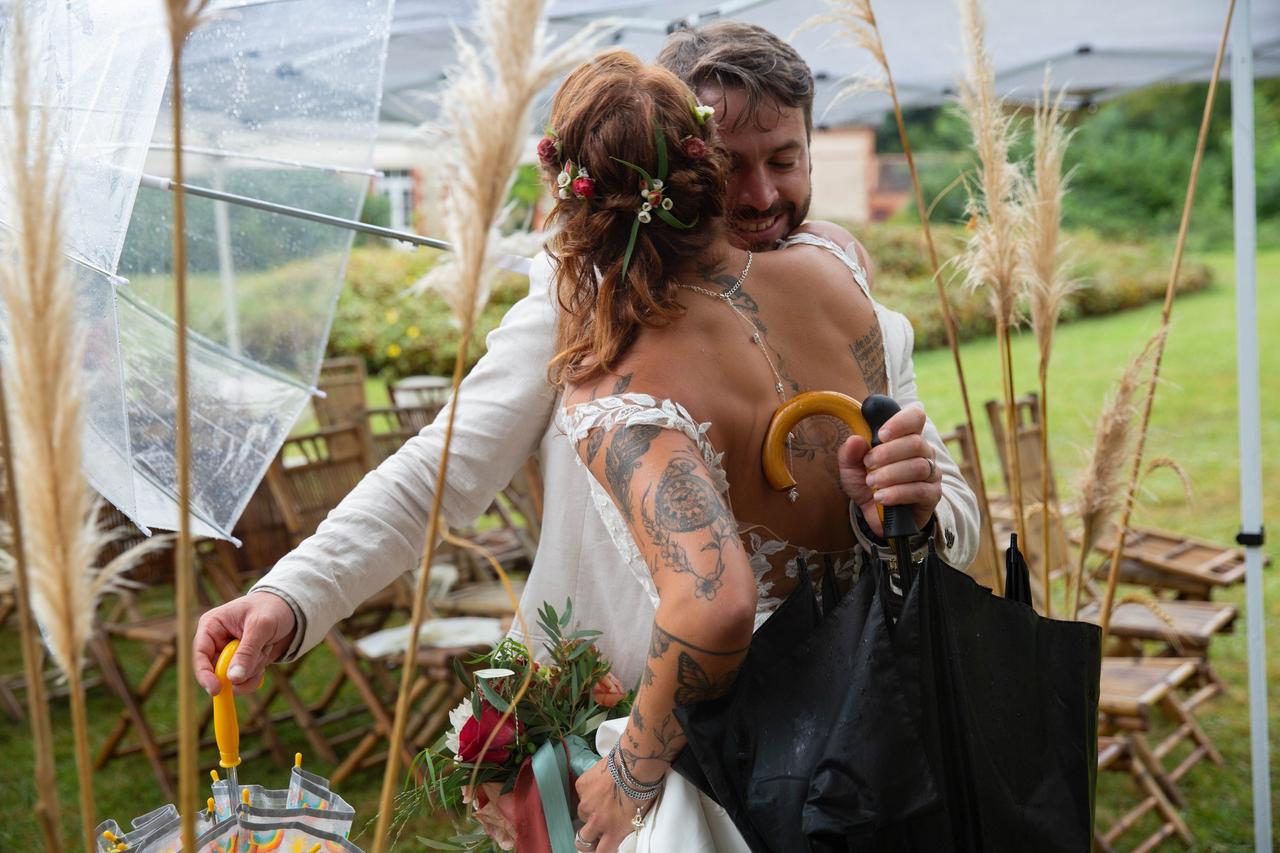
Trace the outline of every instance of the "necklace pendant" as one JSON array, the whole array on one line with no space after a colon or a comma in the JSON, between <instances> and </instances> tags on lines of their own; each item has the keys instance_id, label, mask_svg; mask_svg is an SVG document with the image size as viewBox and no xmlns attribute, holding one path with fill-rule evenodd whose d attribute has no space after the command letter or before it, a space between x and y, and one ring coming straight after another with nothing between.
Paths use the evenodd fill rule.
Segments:
<instances>
[{"instance_id":1,"label":"necklace pendant","mask_svg":"<svg viewBox=\"0 0 1280 853\"><path fill-rule=\"evenodd\" d=\"M643 814L640 808L637 806L636 815L631 819L631 824L637 832L643 828L644 824Z\"/></svg>"},{"instance_id":2,"label":"necklace pendant","mask_svg":"<svg viewBox=\"0 0 1280 853\"><path fill-rule=\"evenodd\" d=\"M780 382L775 384L775 389L778 394L784 394L784 385Z\"/></svg>"},{"instance_id":3,"label":"necklace pendant","mask_svg":"<svg viewBox=\"0 0 1280 853\"><path fill-rule=\"evenodd\" d=\"M752 342L758 345L761 343L761 339L760 334L756 333L752 335Z\"/></svg>"},{"instance_id":4,"label":"necklace pendant","mask_svg":"<svg viewBox=\"0 0 1280 853\"><path fill-rule=\"evenodd\" d=\"M794 504L798 499L798 489L794 487L788 491L787 497L789 501Z\"/></svg>"}]
</instances>

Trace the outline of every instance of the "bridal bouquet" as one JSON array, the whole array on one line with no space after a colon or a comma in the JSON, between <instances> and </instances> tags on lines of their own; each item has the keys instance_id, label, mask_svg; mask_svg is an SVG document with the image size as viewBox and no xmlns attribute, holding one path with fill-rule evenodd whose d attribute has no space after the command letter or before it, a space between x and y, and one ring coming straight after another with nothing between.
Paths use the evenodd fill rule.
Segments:
<instances>
[{"instance_id":1,"label":"bridal bouquet","mask_svg":"<svg viewBox=\"0 0 1280 853\"><path fill-rule=\"evenodd\" d=\"M538 663L527 646L507 637L489 653L471 659L468 666L455 662L456 673L468 689L470 696L449 713L449 730L437 744L417 756L426 780L415 798L419 805L481 826L482 832L461 833L449 842L429 842L432 849L476 850L495 845L504 850L551 851L551 838L572 835L572 817L577 811L572 781L601 758L588 746L601 722L629 714L634 693L625 690L594 643L602 632L582 629L570 631L571 602L559 613L547 603L538 613L538 624L546 638L547 663Z\"/></svg>"}]
</instances>

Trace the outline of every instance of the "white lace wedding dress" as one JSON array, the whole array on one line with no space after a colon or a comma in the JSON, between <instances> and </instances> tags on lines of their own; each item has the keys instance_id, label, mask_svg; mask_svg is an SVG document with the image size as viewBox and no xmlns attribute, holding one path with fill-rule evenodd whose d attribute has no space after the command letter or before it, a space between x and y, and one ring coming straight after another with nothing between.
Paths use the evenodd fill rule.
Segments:
<instances>
[{"instance_id":1,"label":"white lace wedding dress","mask_svg":"<svg viewBox=\"0 0 1280 853\"><path fill-rule=\"evenodd\" d=\"M639 832L631 834L620 848L620 853L746 853L749 849L722 808L673 771ZM624 426L647 425L681 432L695 444L714 479L715 489L729 502L727 478L722 465L723 454L716 451L707 436L711 423L697 423L683 406L669 399L660 400L645 394L625 393L602 397L557 410L555 423L575 447L597 429L607 431ZM866 554L856 548L838 552L820 552L774 537L765 526L738 521L738 529L756 580L758 595L754 626L757 630L782 602L765 576L780 566L788 578L796 578L801 564L815 577L828 566L843 587L859 577ZM627 566L657 607L658 596L649 570L618 509L602 484L587 470L594 505ZM843 261L866 297L871 299L864 270L851 258L825 239L802 233L788 241L826 248ZM596 751L605 756L619 739L627 721L622 719L603 724L597 732Z\"/></svg>"}]
</instances>

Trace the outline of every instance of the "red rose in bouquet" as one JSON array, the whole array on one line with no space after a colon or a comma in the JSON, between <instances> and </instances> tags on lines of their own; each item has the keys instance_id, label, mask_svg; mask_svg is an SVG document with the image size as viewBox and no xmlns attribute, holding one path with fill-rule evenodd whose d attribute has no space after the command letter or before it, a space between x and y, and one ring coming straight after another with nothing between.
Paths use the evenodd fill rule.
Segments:
<instances>
[{"instance_id":1,"label":"red rose in bouquet","mask_svg":"<svg viewBox=\"0 0 1280 853\"><path fill-rule=\"evenodd\" d=\"M502 764L508 760L517 735L517 722L512 716L502 721L502 715L496 708L484 703L480 718L473 716L464 724L459 733L459 746L458 757L464 762L480 762ZM481 753L496 727L497 731L487 749Z\"/></svg>"}]
</instances>

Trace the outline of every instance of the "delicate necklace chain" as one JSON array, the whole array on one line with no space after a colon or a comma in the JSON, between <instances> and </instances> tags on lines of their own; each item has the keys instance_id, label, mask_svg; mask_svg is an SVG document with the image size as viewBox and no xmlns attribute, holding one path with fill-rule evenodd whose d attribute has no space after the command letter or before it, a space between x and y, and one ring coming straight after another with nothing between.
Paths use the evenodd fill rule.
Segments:
<instances>
[{"instance_id":1,"label":"delicate necklace chain","mask_svg":"<svg viewBox=\"0 0 1280 853\"><path fill-rule=\"evenodd\" d=\"M727 303L731 303L731 299L735 296L748 276L752 265L753 253L748 251L747 261L743 271L730 288L720 293L692 285L680 283L681 287L698 292L711 297L723 300Z\"/></svg>"},{"instance_id":2,"label":"delicate necklace chain","mask_svg":"<svg viewBox=\"0 0 1280 853\"><path fill-rule=\"evenodd\" d=\"M680 287L700 293L724 302L734 314L751 332L751 340L761 352L775 380L774 388L781 402L786 403L785 386L781 376L770 355L757 326L733 304L732 297L738 292L749 273L754 253L748 252L747 262L741 274L730 288L720 293L693 285L678 283ZM788 493L788 499L794 503L798 497L798 489L792 488ZM792 436L790 432L785 439L789 455L791 451Z\"/></svg>"}]
</instances>

